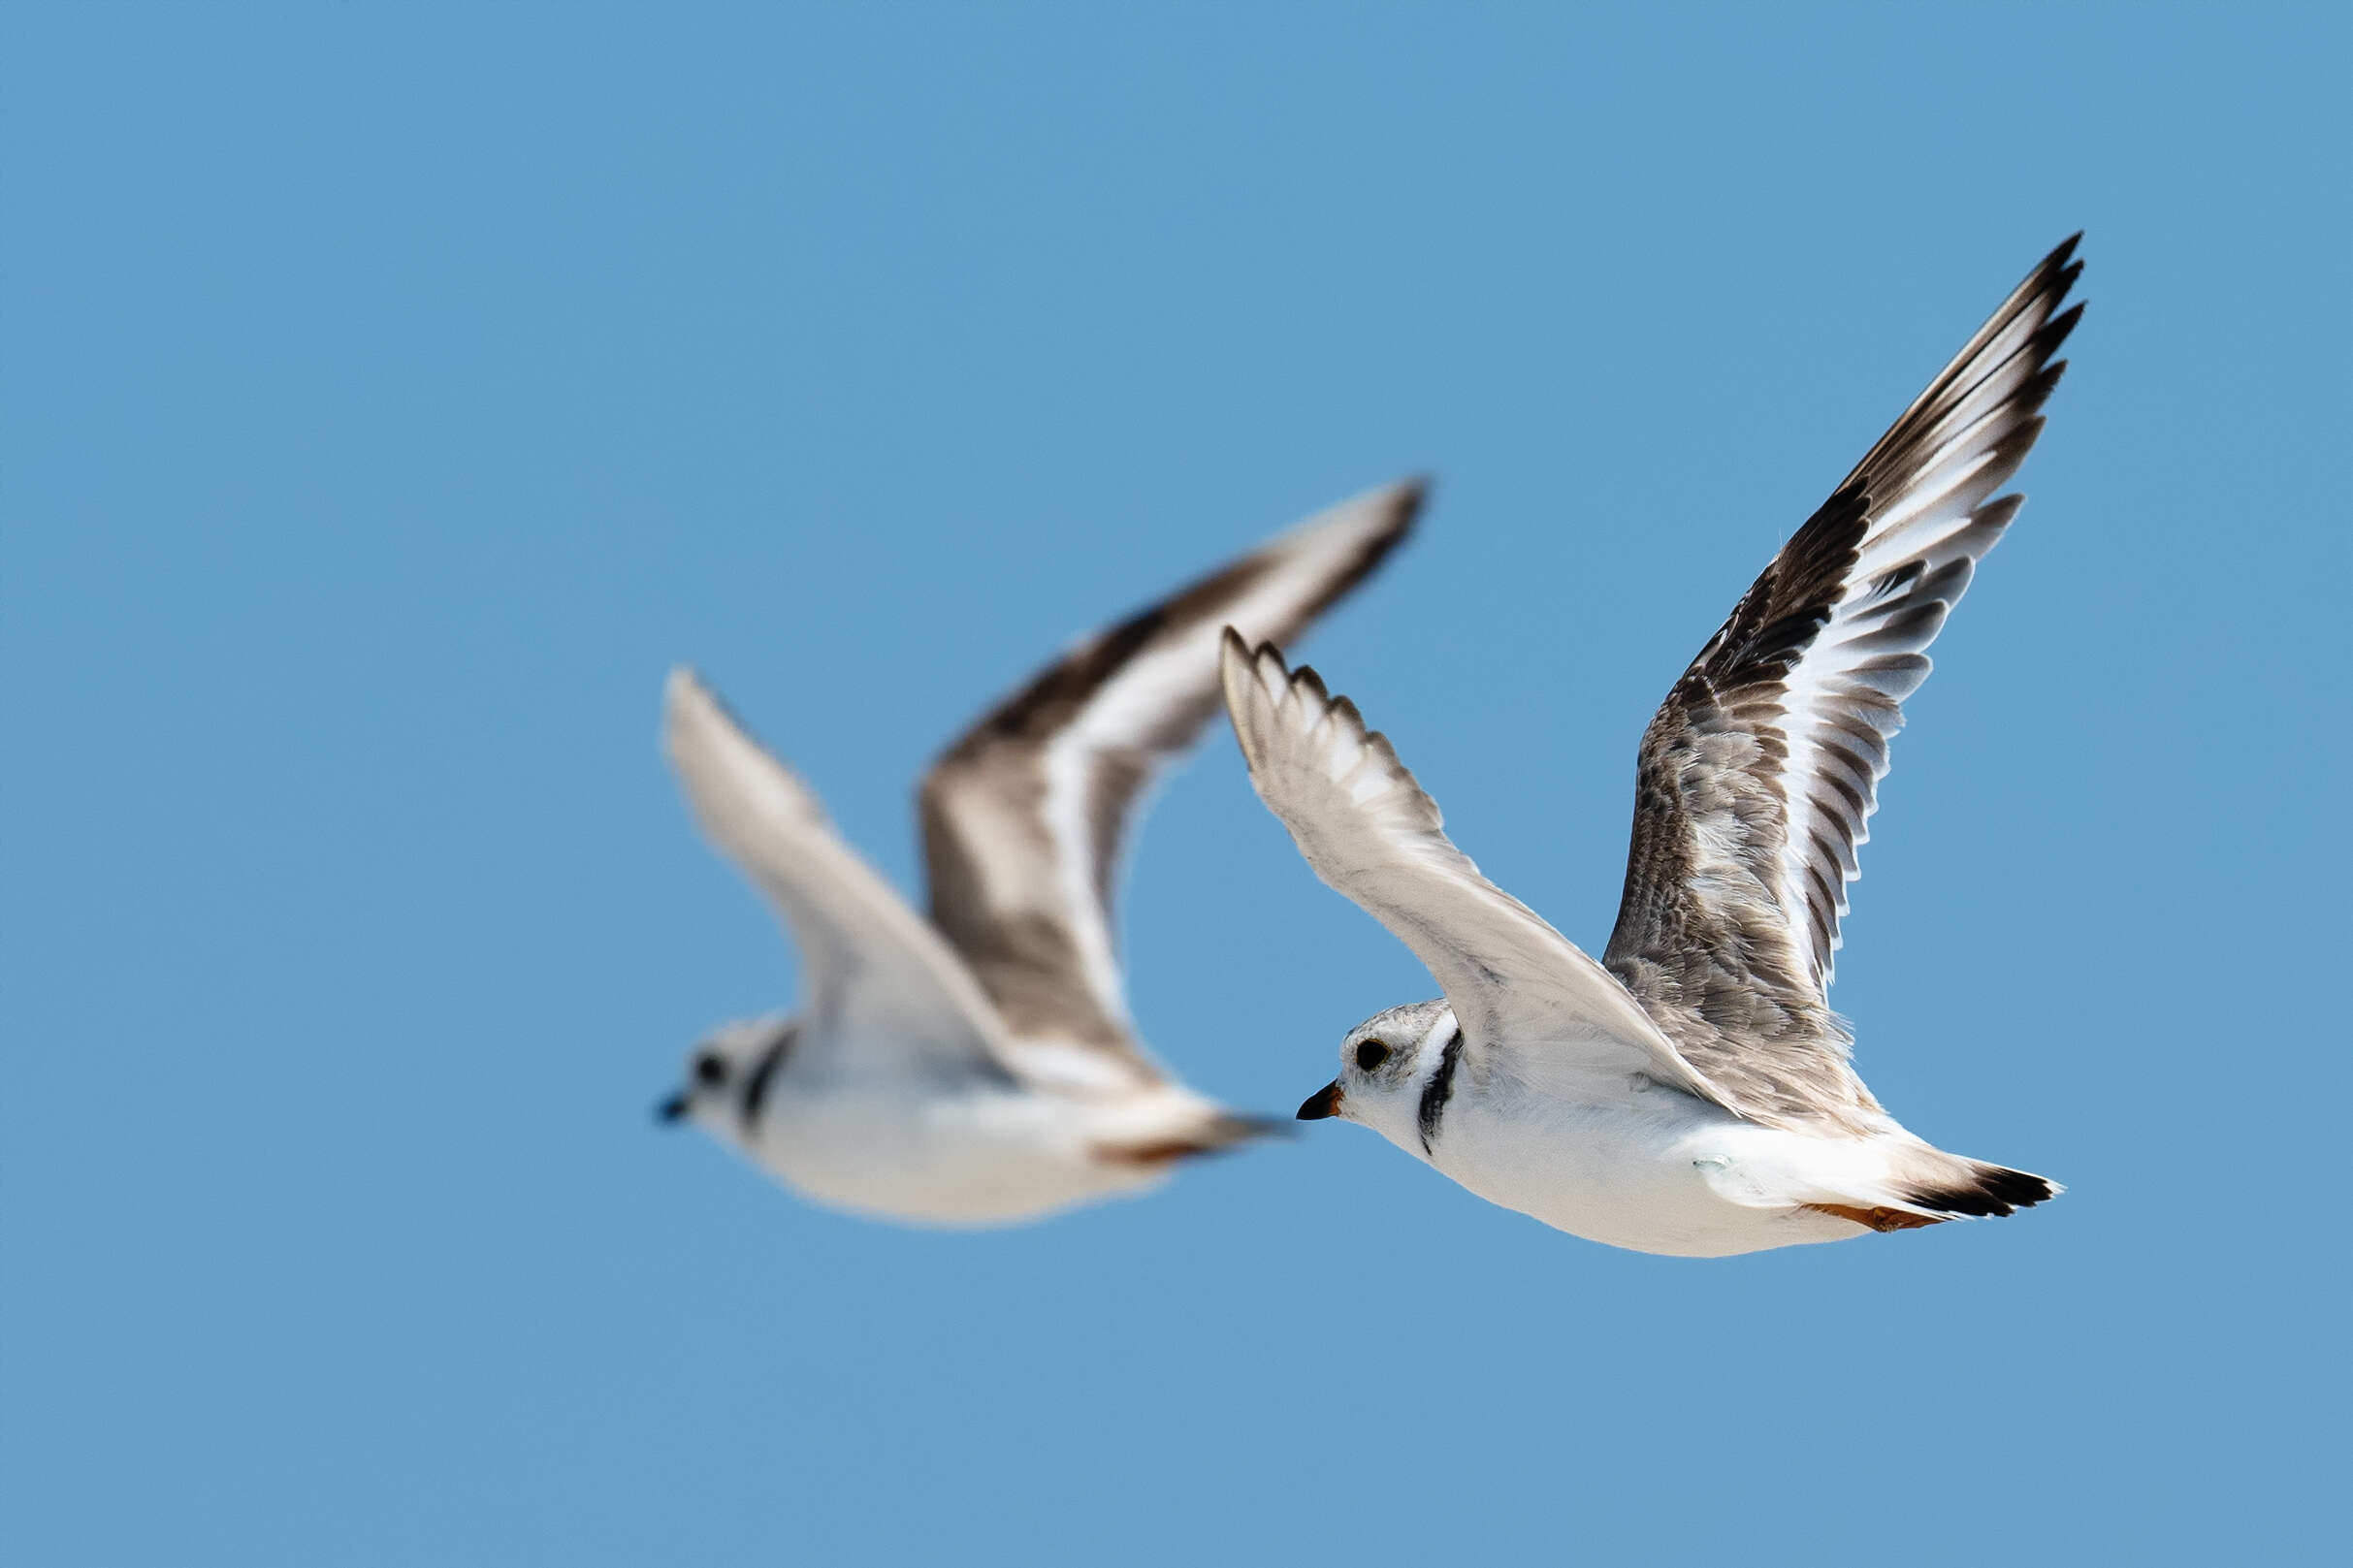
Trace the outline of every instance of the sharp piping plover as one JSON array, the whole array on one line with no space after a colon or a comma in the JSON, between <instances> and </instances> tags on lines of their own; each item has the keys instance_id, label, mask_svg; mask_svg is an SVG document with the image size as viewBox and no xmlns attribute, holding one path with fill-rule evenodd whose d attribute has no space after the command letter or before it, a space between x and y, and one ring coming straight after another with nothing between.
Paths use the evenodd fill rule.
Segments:
<instances>
[{"instance_id":1,"label":"sharp piping plover","mask_svg":"<svg viewBox=\"0 0 2353 1568\"><path fill-rule=\"evenodd\" d=\"M1846 895L1904 700L1929 673L1926 650L2023 498L1997 496L2042 431L2040 411L2065 366L2052 359L2082 308L2060 306L2080 269L2072 239L2048 255L1781 551L1671 690L1641 741L1629 864L1617 925L1599 965L1478 872L1443 834L1438 808L1346 698L1332 699L1311 668L1290 673L1276 649L1227 632L1223 663L1228 705L1256 786L1319 876L1391 928L1432 971L1445 998L1385 1011L1347 1034L1340 1076L1298 1111L1362 1122L1479 1195L1585 1237L1646 1252L1710 1257L2011 1212L2059 1191L2042 1177L1940 1151L1898 1125L1852 1070L1849 1033L1826 1000Z\"/></svg>"}]
</instances>

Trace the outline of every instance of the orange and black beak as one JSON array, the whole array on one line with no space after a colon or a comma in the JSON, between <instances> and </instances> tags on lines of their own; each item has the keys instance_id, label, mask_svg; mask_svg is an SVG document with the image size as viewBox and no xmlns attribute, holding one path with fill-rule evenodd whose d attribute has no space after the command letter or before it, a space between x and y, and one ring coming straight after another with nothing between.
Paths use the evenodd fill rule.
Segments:
<instances>
[{"instance_id":1,"label":"orange and black beak","mask_svg":"<svg viewBox=\"0 0 2353 1568\"><path fill-rule=\"evenodd\" d=\"M1314 1120L1331 1118L1339 1114L1342 1099L1342 1090L1339 1082L1336 1080L1309 1097L1299 1108L1296 1114L1298 1120Z\"/></svg>"}]
</instances>

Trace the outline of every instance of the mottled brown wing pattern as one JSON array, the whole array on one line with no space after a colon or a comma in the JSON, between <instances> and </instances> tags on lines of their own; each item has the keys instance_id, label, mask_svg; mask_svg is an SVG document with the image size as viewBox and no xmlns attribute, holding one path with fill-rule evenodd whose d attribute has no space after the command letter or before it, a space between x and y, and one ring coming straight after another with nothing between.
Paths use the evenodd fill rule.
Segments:
<instances>
[{"instance_id":1,"label":"mottled brown wing pattern","mask_svg":"<svg viewBox=\"0 0 2353 1568\"><path fill-rule=\"evenodd\" d=\"M2047 257L1773 560L1679 680L1647 729L1639 752L1634 820L1624 896L1605 960L1694 1065L1759 1115L1871 1115L1878 1108L1846 1062L1851 1038L1826 1002L1841 920L1904 701L1929 673L1926 650L2023 499L1993 495L2015 471L2044 426L2039 413L2065 367L2053 357L2082 309L2059 307L2080 270L2072 239Z\"/></svg>"},{"instance_id":2,"label":"mottled brown wing pattern","mask_svg":"<svg viewBox=\"0 0 2353 1568\"><path fill-rule=\"evenodd\" d=\"M1112 910L1121 848L1137 804L1165 764L1191 746L1218 706L1218 636L1230 621L1269 637L1292 638L1370 573L1408 532L1425 493L1412 481L1359 496L1097 634L1038 673L949 748L923 782L919 801L934 923L964 959L1018 1038L1060 1040L1097 1048L1141 1075L1159 1072L1135 1040L1125 1008Z\"/></svg>"}]
</instances>

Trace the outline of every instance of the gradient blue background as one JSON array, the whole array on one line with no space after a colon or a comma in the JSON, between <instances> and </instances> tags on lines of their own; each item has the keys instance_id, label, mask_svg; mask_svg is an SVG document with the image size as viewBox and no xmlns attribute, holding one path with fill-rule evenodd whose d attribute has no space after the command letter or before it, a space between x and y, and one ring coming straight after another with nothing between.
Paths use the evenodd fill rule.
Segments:
<instances>
[{"instance_id":1,"label":"gradient blue background","mask_svg":"<svg viewBox=\"0 0 2353 1568\"><path fill-rule=\"evenodd\" d=\"M2344 1090L2346 32L2325 13L2102 9L1256 9L205 8L50 6L15 12L0 67L5 134L5 1053L0 1123L0 1551L14 1563L2293 1562L2341 1547ZM1195 1169L1159 1196L1010 1232L941 1237L821 1214L647 1113L702 1028L790 999L791 965L762 908L693 834L653 744L663 670L697 661L903 884L915 879L908 792L930 751L1065 639L1351 491L1424 467L1439 481L1421 537L1308 650L1395 739L1484 867L1592 946L1615 911L1635 738L1653 704L1776 545L2043 250L2082 226L2090 306L2015 528L1945 639L1884 798L1837 988L1874 1088L1923 1135L2073 1185L2028 1218L1705 1264L1604 1251L1486 1205L1349 1126ZM1149 819L1125 905L1136 1012L1158 1048L1212 1093L1276 1110L1324 1081L1346 1025L1432 987L1406 953L1302 866L1218 732Z\"/></svg>"}]
</instances>

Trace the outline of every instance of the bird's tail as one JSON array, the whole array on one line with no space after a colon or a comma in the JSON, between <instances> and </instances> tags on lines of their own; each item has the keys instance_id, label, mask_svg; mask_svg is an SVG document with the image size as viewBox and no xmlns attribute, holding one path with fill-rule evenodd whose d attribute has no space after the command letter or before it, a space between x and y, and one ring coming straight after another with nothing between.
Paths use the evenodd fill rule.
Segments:
<instances>
[{"instance_id":1,"label":"bird's tail","mask_svg":"<svg viewBox=\"0 0 2353 1568\"><path fill-rule=\"evenodd\" d=\"M2056 1196L2064 1190L2060 1185L2036 1174L1957 1156L1941 1154L1936 1170L1923 1172L1918 1184L1903 1191L1905 1200L1940 1217L2005 1217Z\"/></svg>"},{"instance_id":2,"label":"bird's tail","mask_svg":"<svg viewBox=\"0 0 2353 1568\"><path fill-rule=\"evenodd\" d=\"M2064 1188L2038 1175L1951 1154L1921 1143L1891 1164L1883 1180L1870 1183L1871 1194L1867 1201L1816 1201L1810 1205L1881 1231L1910 1229L1958 1218L2006 1217L2056 1196Z\"/></svg>"}]
</instances>

